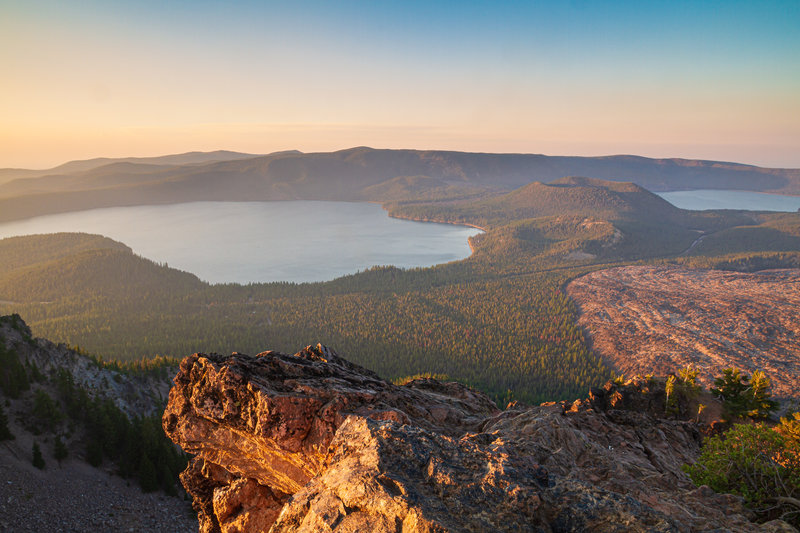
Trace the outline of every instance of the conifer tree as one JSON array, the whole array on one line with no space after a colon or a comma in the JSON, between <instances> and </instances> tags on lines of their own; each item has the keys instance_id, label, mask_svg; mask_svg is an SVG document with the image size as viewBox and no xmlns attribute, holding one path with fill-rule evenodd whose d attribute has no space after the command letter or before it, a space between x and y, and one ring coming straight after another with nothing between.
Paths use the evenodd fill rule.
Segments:
<instances>
[{"instance_id":1,"label":"conifer tree","mask_svg":"<svg viewBox=\"0 0 800 533\"><path fill-rule=\"evenodd\" d=\"M6 395L12 398L18 398L22 392L28 390L30 385L27 373L24 366L19 360L19 358L15 351L6 349L2 342L0 342L0 390Z\"/></svg>"},{"instance_id":2,"label":"conifer tree","mask_svg":"<svg viewBox=\"0 0 800 533\"><path fill-rule=\"evenodd\" d=\"M748 404L745 395L748 388L748 376L741 374L739 369L731 368L723 369L723 376L716 378L714 382L714 386L709 390L721 400L728 415L735 418L743 416L748 410Z\"/></svg>"},{"instance_id":3,"label":"conifer tree","mask_svg":"<svg viewBox=\"0 0 800 533\"><path fill-rule=\"evenodd\" d=\"M674 375L670 375L667 379L665 383L666 406L665 410L667 414L674 413L677 409L677 400L675 397L675 387L677 380Z\"/></svg>"},{"instance_id":4,"label":"conifer tree","mask_svg":"<svg viewBox=\"0 0 800 533\"><path fill-rule=\"evenodd\" d=\"M5 440L11 440L15 438L8 427L8 420L3 408L0 404L0 441Z\"/></svg>"},{"instance_id":5,"label":"conifer tree","mask_svg":"<svg viewBox=\"0 0 800 533\"><path fill-rule=\"evenodd\" d=\"M146 454L144 454L139 467L138 478L141 488L143 492L151 492L158 489L159 485L155 468L152 462Z\"/></svg>"},{"instance_id":6,"label":"conifer tree","mask_svg":"<svg viewBox=\"0 0 800 533\"><path fill-rule=\"evenodd\" d=\"M65 445L60 436L57 436L55 440L54 447L54 458L58 461L60 466L62 460L66 458L68 454L68 451Z\"/></svg>"},{"instance_id":7,"label":"conifer tree","mask_svg":"<svg viewBox=\"0 0 800 533\"><path fill-rule=\"evenodd\" d=\"M692 368L690 364L679 370L678 377L680 381L682 393L688 398L695 398L700 393L701 388L697 383L698 371Z\"/></svg>"},{"instance_id":8,"label":"conifer tree","mask_svg":"<svg viewBox=\"0 0 800 533\"><path fill-rule=\"evenodd\" d=\"M86 459L89 464L93 466L97 467L101 465L103 460L103 449L101 444L95 439L91 438L88 443L86 453Z\"/></svg>"},{"instance_id":9,"label":"conifer tree","mask_svg":"<svg viewBox=\"0 0 800 533\"><path fill-rule=\"evenodd\" d=\"M39 426L50 429L62 419L62 415L56 402L43 390L41 389L36 391L32 413L37 420Z\"/></svg>"},{"instance_id":10,"label":"conifer tree","mask_svg":"<svg viewBox=\"0 0 800 533\"><path fill-rule=\"evenodd\" d=\"M771 382L762 371L758 370L753 372L750 381L750 398L748 398L750 405L749 416L755 419L765 419L769 417L771 413L778 408L778 403L771 399L770 387Z\"/></svg>"},{"instance_id":11,"label":"conifer tree","mask_svg":"<svg viewBox=\"0 0 800 533\"><path fill-rule=\"evenodd\" d=\"M40 448L38 442L34 441L32 449L32 463L36 468L41 469L45 469L45 462Z\"/></svg>"},{"instance_id":12,"label":"conifer tree","mask_svg":"<svg viewBox=\"0 0 800 533\"><path fill-rule=\"evenodd\" d=\"M175 483L176 477L167 467L163 467L165 468L161 471L161 476L160 476L163 481L161 483L162 488L167 495L172 496L177 496L177 492Z\"/></svg>"},{"instance_id":13,"label":"conifer tree","mask_svg":"<svg viewBox=\"0 0 800 533\"><path fill-rule=\"evenodd\" d=\"M768 377L761 371L757 369L750 378L745 374L741 374L738 369L728 368L723 371L723 376L714 380L715 387L711 387L711 392L717 395L722 401L725 409L729 416L736 418L749 417L755 419L767 419L778 407L778 403L771 399L770 387L771 383Z\"/></svg>"}]
</instances>

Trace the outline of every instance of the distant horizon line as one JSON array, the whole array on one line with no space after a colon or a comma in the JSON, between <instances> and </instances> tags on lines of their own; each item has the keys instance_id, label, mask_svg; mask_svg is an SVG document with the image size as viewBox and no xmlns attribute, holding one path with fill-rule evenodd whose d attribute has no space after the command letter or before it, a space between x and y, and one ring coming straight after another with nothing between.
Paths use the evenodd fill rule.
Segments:
<instances>
[{"instance_id":1,"label":"distant horizon line","mask_svg":"<svg viewBox=\"0 0 800 533\"><path fill-rule=\"evenodd\" d=\"M255 153L226 149L204 150L191 150L183 152L162 153L157 155L101 156L68 160L51 167L36 168L20 167L0 167L0 171L25 171L40 172L57 169L68 164L107 160L111 162L122 160L146 160L193 155L223 153L256 157L266 157L287 154L309 155L316 154L331 154L362 149L376 151L439 152L450 153L498 155L518 155L552 157L570 157L592 159L627 157L641 158L650 160L693 161L708 163L719 163L777 170L800 170L800 166L795 167L789 166L782 167L774 166L767 166L751 163L714 159L673 156L659 157L641 155L634 153L615 153L600 155L582 155L548 154L540 152L528 152L512 151L508 152L492 151L477 151L446 149L403 148L378 148L362 145L332 150L322 150L304 151L296 149L289 149L273 151L264 153Z\"/></svg>"}]
</instances>

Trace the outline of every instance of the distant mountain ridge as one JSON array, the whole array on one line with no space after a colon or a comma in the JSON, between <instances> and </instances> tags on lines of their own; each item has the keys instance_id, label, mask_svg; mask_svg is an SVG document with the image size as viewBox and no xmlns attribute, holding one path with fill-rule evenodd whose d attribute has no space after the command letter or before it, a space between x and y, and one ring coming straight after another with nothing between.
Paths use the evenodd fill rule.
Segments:
<instances>
[{"instance_id":1,"label":"distant mountain ridge","mask_svg":"<svg viewBox=\"0 0 800 533\"><path fill-rule=\"evenodd\" d=\"M215 200L224 201L317 200L391 202L409 200L455 198L484 193L498 194L511 191L535 181L546 183L568 176L584 176L614 181L633 182L651 191L698 189L736 189L800 195L800 169L770 169L733 163L677 159L652 159L634 156L576 157L529 154L500 154L413 150L392 150L358 147L340 151L315 153L283 152L260 156L227 152L192 153L154 158L134 158L67 163L47 173L14 179L0 171L0 221L99 207Z\"/></svg>"},{"instance_id":2,"label":"distant mountain ridge","mask_svg":"<svg viewBox=\"0 0 800 533\"><path fill-rule=\"evenodd\" d=\"M39 170L12 168L0 168L0 183L5 180L53 175L62 175L91 170L102 166L120 163L154 164L159 165L180 165L206 163L214 161L242 159L255 157L259 155L223 150L208 152L193 151L184 153L161 156L113 158L105 157L70 161L52 168Z\"/></svg>"}]
</instances>

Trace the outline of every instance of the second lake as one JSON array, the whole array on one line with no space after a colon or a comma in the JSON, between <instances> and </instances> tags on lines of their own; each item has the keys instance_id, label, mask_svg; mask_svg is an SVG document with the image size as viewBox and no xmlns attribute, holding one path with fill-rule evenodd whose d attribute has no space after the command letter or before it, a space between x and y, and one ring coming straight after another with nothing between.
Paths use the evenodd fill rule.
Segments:
<instances>
[{"instance_id":1,"label":"second lake","mask_svg":"<svg viewBox=\"0 0 800 533\"><path fill-rule=\"evenodd\" d=\"M800 196L794 196L770 194L751 191L731 190L689 190L685 191L660 192L657 194L677 207L685 209L696 210L721 209L738 209L760 211L797 211L800 207Z\"/></svg>"}]
</instances>

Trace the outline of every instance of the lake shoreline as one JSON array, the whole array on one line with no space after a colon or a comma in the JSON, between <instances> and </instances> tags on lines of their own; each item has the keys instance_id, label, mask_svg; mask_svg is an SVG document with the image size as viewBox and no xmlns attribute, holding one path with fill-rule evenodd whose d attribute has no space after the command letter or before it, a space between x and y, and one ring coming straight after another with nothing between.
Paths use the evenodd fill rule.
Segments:
<instances>
[{"instance_id":1,"label":"lake shoreline","mask_svg":"<svg viewBox=\"0 0 800 533\"><path fill-rule=\"evenodd\" d=\"M286 201L258 202L204 202L101 208L39 217L0 224L0 238L41 233L76 232L104 235L131 248L136 255L193 274L208 284L289 282L300 283L326 282L380 265L391 265L404 269L429 267L469 258L474 251L469 239L479 228L446 222L415 225L408 222L422 222L389 215L381 206L365 202Z\"/></svg>"},{"instance_id":2,"label":"lake shoreline","mask_svg":"<svg viewBox=\"0 0 800 533\"><path fill-rule=\"evenodd\" d=\"M387 213L390 218L419 222L444 224L460 226L474 228L486 233L487 229L477 225L461 222L457 222L439 219L433 219L417 217L413 217Z\"/></svg>"},{"instance_id":3,"label":"lake shoreline","mask_svg":"<svg viewBox=\"0 0 800 533\"><path fill-rule=\"evenodd\" d=\"M387 209L387 215L391 218L420 222L429 223L448 224L452 225L468 227L480 230L484 233L486 233L487 229L473 224L443 220L439 220L424 218L417 218L390 213ZM470 250L470 257L474 254L475 250L472 240L473 235L467 238L467 243Z\"/></svg>"}]
</instances>

